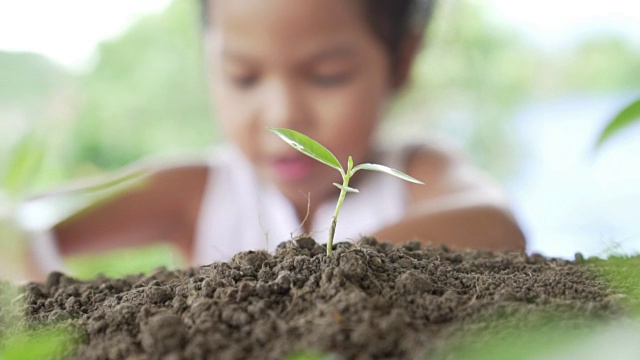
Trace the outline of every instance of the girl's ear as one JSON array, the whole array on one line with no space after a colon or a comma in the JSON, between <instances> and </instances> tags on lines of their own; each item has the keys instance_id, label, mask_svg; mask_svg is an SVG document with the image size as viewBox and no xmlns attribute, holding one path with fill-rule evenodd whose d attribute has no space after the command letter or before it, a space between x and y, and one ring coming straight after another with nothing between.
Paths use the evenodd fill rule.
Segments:
<instances>
[{"instance_id":1,"label":"girl's ear","mask_svg":"<svg viewBox=\"0 0 640 360\"><path fill-rule=\"evenodd\" d=\"M423 35L421 34L410 34L405 37L398 50L399 52L396 59L393 86L394 91L399 91L405 86L409 78L415 59L421 48L423 40Z\"/></svg>"}]
</instances>

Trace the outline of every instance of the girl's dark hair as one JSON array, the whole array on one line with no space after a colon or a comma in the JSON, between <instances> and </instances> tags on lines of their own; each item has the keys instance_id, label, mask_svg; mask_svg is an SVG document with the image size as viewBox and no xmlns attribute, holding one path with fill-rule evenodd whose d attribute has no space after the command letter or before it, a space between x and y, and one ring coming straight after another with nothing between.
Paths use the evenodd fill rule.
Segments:
<instances>
[{"instance_id":1,"label":"girl's dark hair","mask_svg":"<svg viewBox=\"0 0 640 360\"><path fill-rule=\"evenodd\" d=\"M429 22L434 6L435 0L364 0L365 7L370 25L375 34L383 43L389 54L391 59L395 61L399 53L399 49L404 38L408 35L422 34L425 30Z\"/></svg>"},{"instance_id":2,"label":"girl's dark hair","mask_svg":"<svg viewBox=\"0 0 640 360\"><path fill-rule=\"evenodd\" d=\"M402 41L407 35L416 34L422 34L429 22L434 6L436 0L363 0L369 22L376 35L383 43L393 61L397 58ZM201 10L204 26L209 25L209 0L200 0L202 9Z\"/></svg>"}]
</instances>

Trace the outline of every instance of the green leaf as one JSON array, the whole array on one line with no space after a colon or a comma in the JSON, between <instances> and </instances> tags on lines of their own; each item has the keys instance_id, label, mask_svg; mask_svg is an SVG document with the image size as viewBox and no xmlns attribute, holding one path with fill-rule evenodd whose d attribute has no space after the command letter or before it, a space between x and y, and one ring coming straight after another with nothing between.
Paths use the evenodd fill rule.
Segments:
<instances>
[{"instance_id":1,"label":"green leaf","mask_svg":"<svg viewBox=\"0 0 640 360\"><path fill-rule=\"evenodd\" d=\"M46 145L43 137L38 134L31 132L20 140L13 148L5 175L1 185L12 195L19 195L27 189L32 184L33 180L40 169L46 154Z\"/></svg>"},{"instance_id":2,"label":"green leaf","mask_svg":"<svg viewBox=\"0 0 640 360\"><path fill-rule=\"evenodd\" d=\"M633 102L626 107L612 119L600 135L599 139L597 140L596 147L600 146L606 141L623 129L636 122L640 121L640 98L639 98Z\"/></svg>"},{"instance_id":3,"label":"green leaf","mask_svg":"<svg viewBox=\"0 0 640 360\"><path fill-rule=\"evenodd\" d=\"M347 192L355 193L359 193L359 190L357 189L342 185L337 183L332 183L338 188Z\"/></svg>"},{"instance_id":4,"label":"green leaf","mask_svg":"<svg viewBox=\"0 0 640 360\"><path fill-rule=\"evenodd\" d=\"M291 146L304 154L317 160L338 170L342 173L345 173L340 163L334 155L327 149L319 143L303 134L293 130L281 128L272 128L270 127L267 129L274 133Z\"/></svg>"},{"instance_id":5,"label":"green leaf","mask_svg":"<svg viewBox=\"0 0 640 360\"><path fill-rule=\"evenodd\" d=\"M359 170L369 170L381 172L389 174L397 177L406 181L418 184L424 185L424 182L416 179L404 173L389 167L381 165L375 164L365 163L357 166L353 169L352 174Z\"/></svg>"}]
</instances>

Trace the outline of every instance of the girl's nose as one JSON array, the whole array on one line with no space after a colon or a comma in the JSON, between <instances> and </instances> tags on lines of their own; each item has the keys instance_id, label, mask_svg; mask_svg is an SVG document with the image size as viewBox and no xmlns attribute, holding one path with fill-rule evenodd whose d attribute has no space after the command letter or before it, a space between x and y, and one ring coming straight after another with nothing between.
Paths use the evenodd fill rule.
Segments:
<instances>
[{"instance_id":1,"label":"girl's nose","mask_svg":"<svg viewBox=\"0 0 640 360\"><path fill-rule=\"evenodd\" d=\"M264 89L262 105L262 117L265 126L287 128L301 131L310 120L305 109L304 96L301 90L296 88L295 84L284 81L272 80Z\"/></svg>"}]
</instances>

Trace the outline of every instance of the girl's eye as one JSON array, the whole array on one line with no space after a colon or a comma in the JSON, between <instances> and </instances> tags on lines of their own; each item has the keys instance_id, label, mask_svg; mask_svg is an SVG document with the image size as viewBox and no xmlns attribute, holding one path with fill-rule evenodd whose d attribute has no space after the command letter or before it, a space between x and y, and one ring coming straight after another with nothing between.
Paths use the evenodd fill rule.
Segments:
<instances>
[{"instance_id":1,"label":"girl's eye","mask_svg":"<svg viewBox=\"0 0 640 360\"><path fill-rule=\"evenodd\" d=\"M258 80L258 76L252 75L248 75L250 76L232 76L231 79L232 83L237 87L242 89L246 89L250 88L256 84L257 84Z\"/></svg>"},{"instance_id":2,"label":"girl's eye","mask_svg":"<svg viewBox=\"0 0 640 360\"><path fill-rule=\"evenodd\" d=\"M317 86L324 87L333 87L337 86L342 85L348 82L352 77L348 74L342 74L338 75L332 75L312 76L312 83Z\"/></svg>"}]
</instances>

